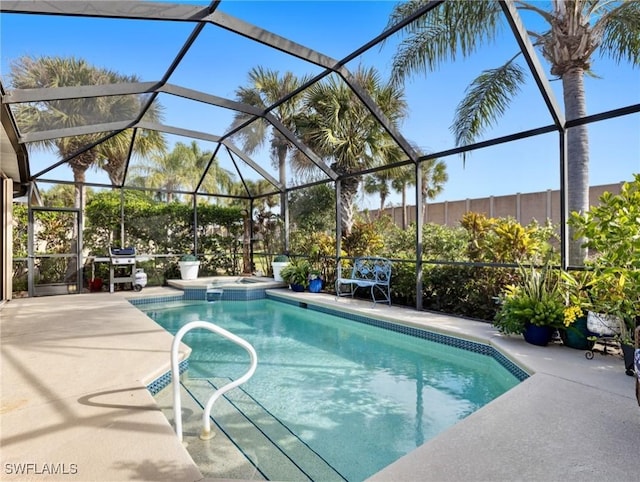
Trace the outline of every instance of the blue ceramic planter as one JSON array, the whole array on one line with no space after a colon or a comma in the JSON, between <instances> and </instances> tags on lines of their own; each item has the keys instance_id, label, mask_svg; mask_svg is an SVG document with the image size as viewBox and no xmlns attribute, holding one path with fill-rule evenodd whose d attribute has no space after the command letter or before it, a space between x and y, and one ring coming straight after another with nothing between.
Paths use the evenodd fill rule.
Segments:
<instances>
[{"instance_id":1,"label":"blue ceramic planter","mask_svg":"<svg viewBox=\"0 0 640 482\"><path fill-rule=\"evenodd\" d=\"M305 290L305 289L304 285L300 284L296 284L292 283L291 285L290 283L291 290L297 292L304 292Z\"/></svg>"},{"instance_id":2,"label":"blue ceramic planter","mask_svg":"<svg viewBox=\"0 0 640 482\"><path fill-rule=\"evenodd\" d=\"M309 291L313 293L319 293L322 289L323 284L323 280L319 278L315 278L317 279L310 280L309 283Z\"/></svg>"},{"instance_id":3,"label":"blue ceramic planter","mask_svg":"<svg viewBox=\"0 0 640 482\"><path fill-rule=\"evenodd\" d=\"M539 346L546 346L551 338L553 333L553 328L546 326L540 326L528 323L527 322L523 335L526 341L531 344Z\"/></svg>"}]
</instances>

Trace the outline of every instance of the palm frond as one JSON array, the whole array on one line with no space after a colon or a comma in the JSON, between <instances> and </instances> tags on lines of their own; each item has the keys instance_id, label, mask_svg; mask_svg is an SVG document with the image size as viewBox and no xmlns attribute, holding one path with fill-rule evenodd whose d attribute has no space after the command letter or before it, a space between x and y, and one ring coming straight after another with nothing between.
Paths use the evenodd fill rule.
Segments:
<instances>
[{"instance_id":1,"label":"palm frond","mask_svg":"<svg viewBox=\"0 0 640 482\"><path fill-rule=\"evenodd\" d=\"M407 36L401 43L393 61L392 79L396 84L406 77L419 72L425 73L436 70L442 63L455 60L457 55L467 57L484 45L492 42L498 33L502 12L498 1L485 1L459 0L457 1L448 1L427 13L401 30L399 34ZM395 7L390 17L390 24L394 24L426 4L426 0L409 2Z\"/></svg>"},{"instance_id":2,"label":"palm frond","mask_svg":"<svg viewBox=\"0 0 640 482\"><path fill-rule=\"evenodd\" d=\"M603 33L602 42L600 46L601 53L608 56L618 63L622 60L627 61L635 66L640 65L640 2L634 1L624 3L601 18Z\"/></svg>"},{"instance_id":3,"label":"palm frond","mask_svg":"<svg viewBox=\"0 0 640 482\"><path fill-rule=\"evenodd\" d=\"M488 126L493 125L498 118L503 115L513 97L519 90L525 78L525 71L512 59L501 67L483 71L472 83L467 90L467 95L457 107L452 129L458 146L470 144L476 140Z\"/></svg>"}]
</instances>

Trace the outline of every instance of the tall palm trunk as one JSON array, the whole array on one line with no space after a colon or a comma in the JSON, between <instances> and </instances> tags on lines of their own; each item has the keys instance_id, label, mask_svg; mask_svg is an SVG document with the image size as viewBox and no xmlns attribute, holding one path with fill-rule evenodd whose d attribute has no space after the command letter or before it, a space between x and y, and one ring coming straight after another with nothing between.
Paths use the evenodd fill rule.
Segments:
<instances>
[{"instance_id":1,"label":"tall palm trunk","mask_svg":"<svg viewBox=\"0 0 640 482\"><path fill-rule=\"evenodd\" d=\"M342 232L343 236L348 236L352 230L354 222L354 201L357 195L359 186L359 181L357 178L352 177L340 180L341 186L340 207L342 222Z\"/></svg>"},{"instance_id":2,"label":"tall palm trunk","mask_svg":"<svg viewBox=\"0 0 640 482\"><path fill-rule=\"evenodd\" d=\"M568 177L566 185L568 186L568 211L583 213L589 209L589 151L588 130L586 125L570 128L567 132L567 152L571 154L567 160L568 166ZM587 114L584 83L584 70L580 68L572 68L562 75L565 109L567 120L583 117ZM584 239L574 239L573 230L570 226L569 237L569 264L577 266L584 264L587 252L582 246Z\"/></svg>"},{"instance_id":3,"label":"tall palm trunk","mask_svg":"<svg viewBox=\"0 0 640 482\"><path fill-rule=\"evenodd\" d=\"M110 181L113 186L118 186L122 183L124 176L124 164L111 160L101 167L105 170L108 175Z\"/></svg>"},{"instance_id":4,"label":"tall palm trunk","mask_svg":"<svg viewBox=\"0 0 640 482\"><path fill-rule=\"evenodd\" d=\"M386 202L386 198L387 198L386 194L385 194L381 192L380 195L380 206L378 214L378 218L381 218L383 214L384 206Z\"/></svg>"}]
</instances>

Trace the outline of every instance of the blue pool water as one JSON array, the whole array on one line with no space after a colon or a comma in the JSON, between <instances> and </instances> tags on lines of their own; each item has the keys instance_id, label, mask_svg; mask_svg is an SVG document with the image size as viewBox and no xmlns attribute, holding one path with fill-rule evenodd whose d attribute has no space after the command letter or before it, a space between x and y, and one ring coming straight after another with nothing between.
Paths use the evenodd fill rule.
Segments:
<instances>
[{"instance_id":1,"label":"blue pool water","mask_svg":"<svg viewBox=\"0 0 640 482\"><path fill-rule=\"evenodd\" d=\"M204 320L213 322L250 342L258 353L258 368L254 377L241 387L349 481L363 480L412 450L518 384L518 379L491 357L268 299L246 302L183 302L139 307L172 334L189 321ZM189 363L190 378L239 377L248 369L248 356L245 350L208 331L198 330L185 335L184 342L193 349Z\"/></svg>"}]
</instances>

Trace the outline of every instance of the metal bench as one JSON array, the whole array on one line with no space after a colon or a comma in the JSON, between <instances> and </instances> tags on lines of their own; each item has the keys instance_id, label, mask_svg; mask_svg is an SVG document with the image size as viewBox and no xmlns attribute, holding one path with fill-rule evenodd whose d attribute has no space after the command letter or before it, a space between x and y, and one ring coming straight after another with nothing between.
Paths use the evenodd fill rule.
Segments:
<instances>
[{"instance_id":1,"label":"metal bench","mask_svg":"<svg viewBox=\"0 0 640 482\"><path fill-rule=\"evenodd\" d=\"M335 284L336 292L336 297L349 295L353 298L358 287L370 288L371 295L374 305L379 301L391 305L390 290L391 268L392 262L386 258L378 257L359 257L354 260L350 277L342 277L341 272L341 264L338 265L338 276ZM348 285L350 290L346 292L341 291L343 285ZM379 293L384 298L376 298L376 293Z\"/></svg>"}]
</instances>

